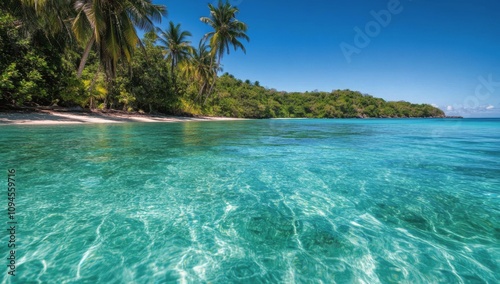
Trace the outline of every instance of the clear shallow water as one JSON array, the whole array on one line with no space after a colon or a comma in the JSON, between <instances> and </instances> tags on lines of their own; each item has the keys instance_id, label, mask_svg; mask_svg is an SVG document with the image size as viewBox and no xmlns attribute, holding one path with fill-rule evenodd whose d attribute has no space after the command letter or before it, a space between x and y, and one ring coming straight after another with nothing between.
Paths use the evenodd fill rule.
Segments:
<instances>
[{"instance_id":1,"label":"clear shallow water","mask_svg":"<svg viewBox=\"0 0 500 284\"><path fill-rule=\"evenodd\" d=\"M500 120L269 120L223 122L58 126L0 126L0 158L3 173L9 168L17 169L18 267L15 279L2 273L2 282L31 283L266 283L411 283L499 283L500 271ZM3 230L2 243L7 244L8 234Z\"/></svg>"}]
</instances>

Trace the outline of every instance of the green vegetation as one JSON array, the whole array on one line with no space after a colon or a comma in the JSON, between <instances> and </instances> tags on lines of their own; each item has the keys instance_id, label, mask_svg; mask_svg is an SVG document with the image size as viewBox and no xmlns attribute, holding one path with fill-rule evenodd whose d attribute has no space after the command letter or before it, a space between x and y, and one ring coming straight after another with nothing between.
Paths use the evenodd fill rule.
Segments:
<instances>
[{"instance_id":1,"label":"green vegetation","mask_svg":"<svg viewBox=\"0 0 500 284\"><path fill-rule=\"evenodd\" d=\"M237 20L238 9L221 0L216 6L208 4L209 17L202 17L200 21L214 29L200 40L197 49L191 45L191 33L182 29L180 25L170 22L165 31L154 26L166 13L166 7L153 4L151 0L54 0L50 1L24 0L3 0L0 5L0 106L25 106L40 105L79 106L92 109L116 109L180 115L205 115L262 118L281 117L309 117L332 118L357 117L436 117L445 116L442 111L429 105L417 105L404 102L389 102L349 90L339 90L328 93L324 92L286 93L262 87L259 82L241 81L228 74L217 77L224 54L229 54L230 48L246 50L241 40L248 40L246 24ZM143 39L139 39L137 28L146 32Z\"/></svg>"},{"instance_id":2,"label":"green vegetation","mask_svg":"<svg viewBox=\"0 0 500 284\"><path fill-rule=\"evenodd\" d=\"M75 58L75 53L61 45L53 44L56 40L56 36L45 34L40 28L27 33L20 27L20 21L2 9L0 15L0 103L4 104L9 103L17 105L21 105L33 102L43 105L51 104L60 101L71 101L81 96L83 88L82 82L75 77L76 73L72 62Z\"/></svg>"},{"instance_id":3,"label":"green vegetation","mask_svg":"<svg viewBox=\"0 0 500 284\"><path fill-rule=\"evenodd\" d=\"M407 102L387 102L381 99L349 90L338 90L330 92L287 93L261 87L257 81L253 84L249 81L241 81L226 73L219 78L216 89L216 96L209 101L206 111L212 115L237 117L270 118L282 117L287 118L329 118L384 117L440 117L445 115L442 111L428 104L411 104Z\"/></svg>"}]
</instances>

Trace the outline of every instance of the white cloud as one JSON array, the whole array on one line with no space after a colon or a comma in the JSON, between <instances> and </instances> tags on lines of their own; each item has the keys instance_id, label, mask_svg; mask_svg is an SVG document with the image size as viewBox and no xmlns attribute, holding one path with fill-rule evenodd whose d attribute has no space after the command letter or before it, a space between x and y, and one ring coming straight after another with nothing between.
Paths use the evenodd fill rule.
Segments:
<instances>
[{"instance_id":1,"label":"white cloud","mask_svg":"<svg viewBox=\"0 0 500 284\"><path fill-rule=\"evenodd\" d=\"M491 110L495 108L493 105L488 105L486 108L487 110Z\"/></svg>"},{"instance_id":2,"label":"white cloud","mask_svg":"<svg viewBox=\"0 0 500 284\"><path fill-rule=\"evenodd\" d=\"M453 111L454 108L451 106L447 106L447 111Z\"/></svg>"},{"instance_id":3,"label":"white cloud","mask_svg":"<svg viewBox=\"0 0 500 284\"><path fill-rule=\"evenodd\" d=\"M433 103L431 105L434 107L438 108L438 105Z\"/></svg>"}]
</instances>

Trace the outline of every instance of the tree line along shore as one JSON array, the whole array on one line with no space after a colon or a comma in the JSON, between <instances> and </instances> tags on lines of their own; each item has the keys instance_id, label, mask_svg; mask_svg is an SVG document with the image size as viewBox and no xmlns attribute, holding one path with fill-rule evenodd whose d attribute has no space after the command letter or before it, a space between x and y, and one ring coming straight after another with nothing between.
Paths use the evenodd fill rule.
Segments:
<instances>
[{"instance_id":1,"label":"tree line along shore","mask_svg":"<svg viewBox=\"0 0 500 284\"><path fill-rule=\"evenodd\" d=\"M169 22L164 31L156 26L167 13L167 7L155 4L150 0L101 1L93 0L51 1L3 0L0 5L0 107L11 108L26 106L46 106L79 107L94 110L112 110L188 116L198 115L249 118L301 118L446 117L443 111L428 104L412 104L404 101L390 102L351 90L337 90L330 92L284 92L261 86L259 82L243 81L227 73L222 74L222 58L233 50L245 50L244 42L249 40L246 24L237 19L238 9L227 2L219 1L218 5L208 4L207 17L200 17L200 24L208 24L213 29L196 44L192 44L191 33L182 29L180 24ZM144 37L139 39L138 30L144 30Z\"/></svg>"}]
</instances>

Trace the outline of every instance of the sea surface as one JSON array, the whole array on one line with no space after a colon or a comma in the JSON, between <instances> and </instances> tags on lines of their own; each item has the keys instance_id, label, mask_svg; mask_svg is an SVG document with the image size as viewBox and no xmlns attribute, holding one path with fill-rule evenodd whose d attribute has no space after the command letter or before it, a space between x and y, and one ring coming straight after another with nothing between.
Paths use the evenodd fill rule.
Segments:
<instances>
[{"instance_id":1,"label":"sea surface","mask_svg":"<svg viewBox=\"0 0 500 284\"><path fill-rule=\"evenodd\" d=\"M7 170L16 170L16 276L8 276L9 230L2 230L0 242L0 282L9 283L500 283L500 119L367 119L363 120L262 120L170 123L138 123L50 126L0 126L0 153L2 225L7 229Z\"/></svg>"}]
</instances>

